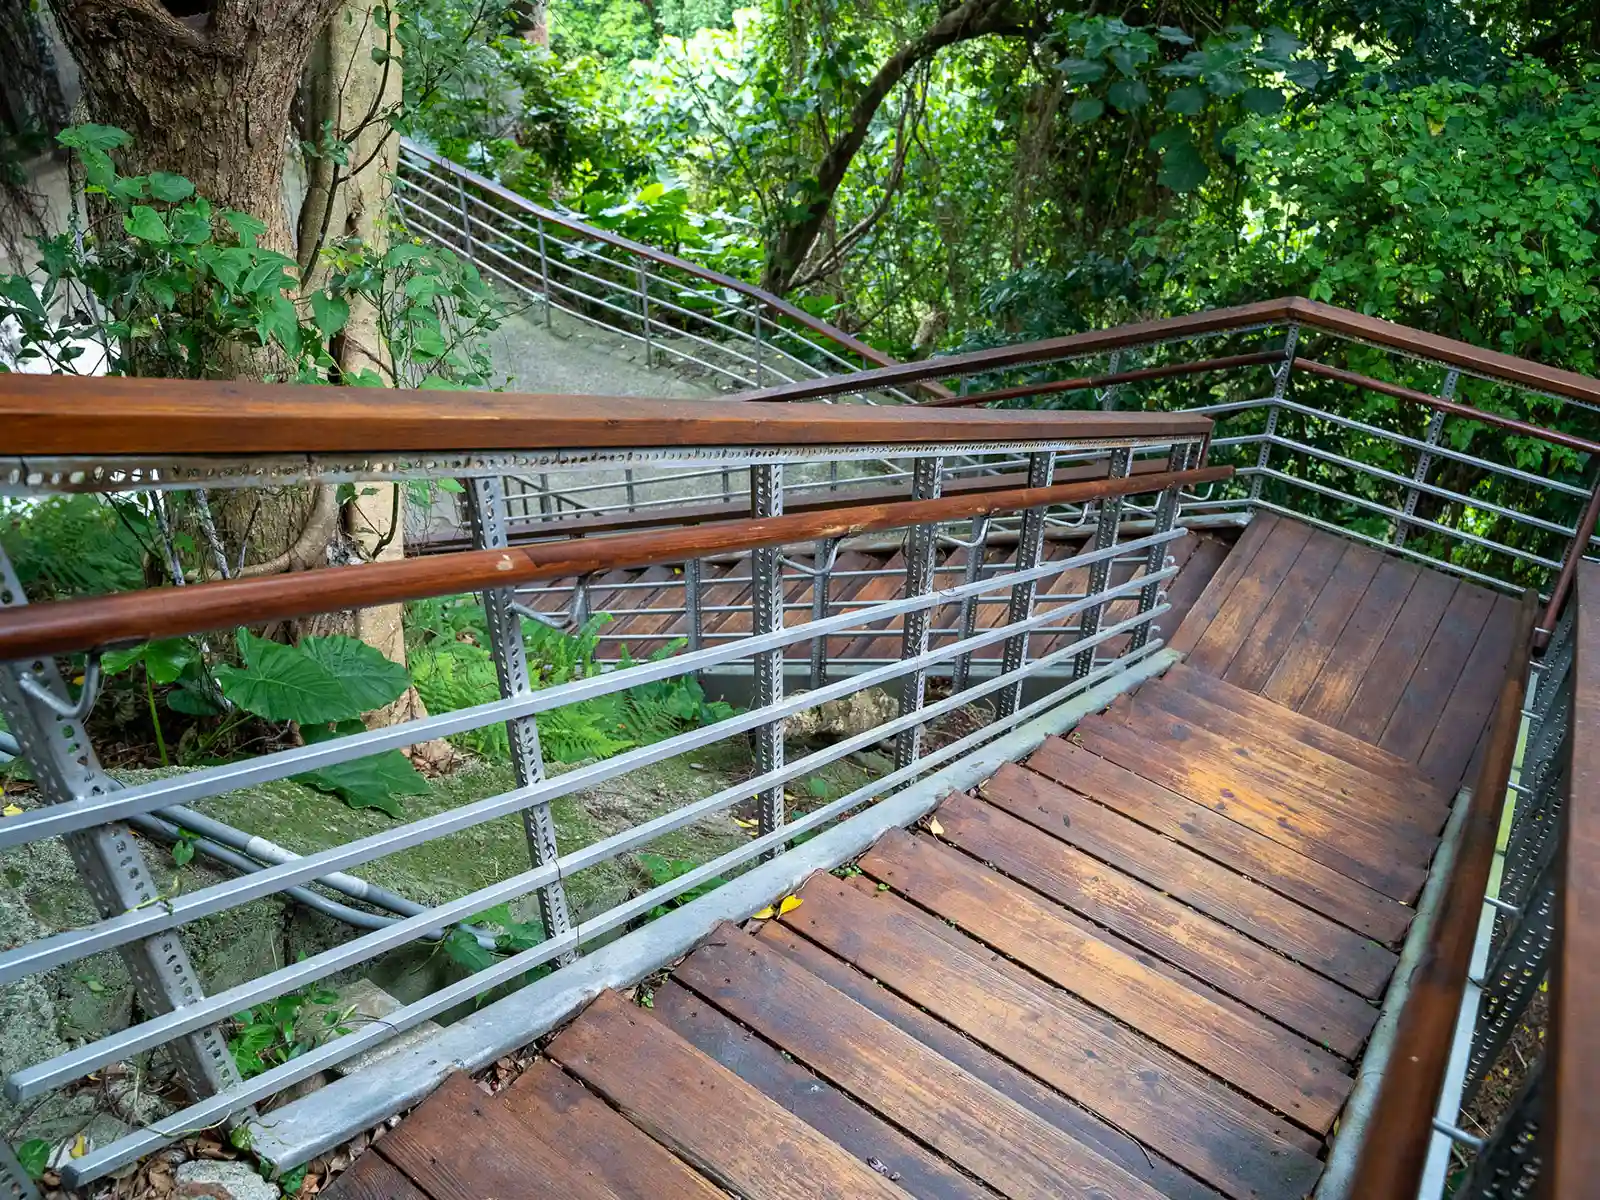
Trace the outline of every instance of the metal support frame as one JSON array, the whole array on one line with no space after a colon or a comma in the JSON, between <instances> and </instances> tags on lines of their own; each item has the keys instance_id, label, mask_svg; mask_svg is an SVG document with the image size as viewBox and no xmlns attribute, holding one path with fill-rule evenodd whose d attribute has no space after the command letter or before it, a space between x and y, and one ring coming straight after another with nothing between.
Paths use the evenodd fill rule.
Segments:
<instances>
[{"instance_id":1,"label":"metal support frame","mask_svg":"<svg viewBox=\"0 0 1600 1200\"><path fill-rule=\"evenodd\" d=\"M1252 502L1259 500L1264 482L1264 472L1268 465L1273 438L1276 434L1280 411L1278 402L1285 398L1292 373L1300 328L1297 322L1287 326L1282 362L1274 373L1274 385L1268 408L1266 425L1256 464L1256 473L1252 478L1250 486L1250 498Z\"/></svg>"},{"instance_id":2,"label":"metal support frame","mask_svg":"<svg viewBox=\"0 0 1600 1200\"><path fill-rule=\"evenodd\" d=\"M687 647L691 651L702 649L704 642L703 613L703 562L699 559L690 559L684 563L685 606Z\"/></svg>"},{"instance_id":3,"label":"metal support frame","mask_svg":"<svg viewBox=\"0 0 1600 1200\"><path fill-rule=\"evenodd\" d=\"M641 259L638 264L637 272L641 311L641 331L645 349L646 367L652 369L655 365L655 357L650 325L651 319L647 269L645 260Z\"/></svg>"},{"instance_id":4,"label":"metal support frame","mask_svg":"<svg viewBox=\"0 0 1600 1200\"><path fill-rule=\"evenodd\" d=\"M1541 1128L1545 1117L1547 1063L1542 1057L1530 1072L1521 1094L1507 1111L1453 1194L1463 1200L1529 1200L1536 1195L1542 1164Z\"/></svg>"},{"instance_id":5,"label":"metal support frame","mask_svg":"<svg viewBox=\"0 0 1600 1200\"><path fill-rule=\"evenodd\" d=\"M754 365L754 380L757 387L761 387L764 368L764 359L765 339L760 302L752 298L751 303L755 344L754 349L755 360Z\"/></svg>"},{"instance_id":6,"label":"metal support frame","mask_svg":"<svg viewBox=\"0 0 1600 1200\"><path fill-rule=\"evenodd\" d=\"M1042 556L1046 511L1045 505L1026 510L1019 533L1015 561L1016 570L1030 570L1038 566ZM1008 607L1007 624L1024 620L1031 615L1038 584L1030 580L1013 585ZM1029 454L1028 487L1033 488L1047 487L1054 476L1055 453L1047 451ZM1027 657L1028 633L1019 633L1006 641L1002 657L1002 672L1008 674L1021 668ZM998 699L998 714L1005 718L1017 710L1021 698L1021 681L1003 688Z\"/></svg>"},{"instance_id":7,"label":"metal support frame","mask_svg":"<svg viewBox=\"0 0 1600 1200\"><path fill-rule=\"evenodd\" d=\"M105 794L119 786L102 771L82 718L70 714L75 706L54 661L0 662L0 713L29 765L40 793L53 805ZM164 898L128 828L109 823L62 836L79 874L103 920L161 902ZM160 1016L203 999L204 991L176 928L119 947L143 1009ZM183 1086L197 1099L213 1095L241 1082L223 1032L209 1025L169 1044ZM0 609L19 608L28 602L7 554L0 547ZM0 1160L0 1180L9 1166Z\"/></svg>"},{"instance_id":8,"label":"metal support frame","mask_svg":"<svg viewBox=\"0 0 1600 1200\"><path fill-rule=\"evenodd\" d=\"M1120 385L1113 383L1100 390L1097 395L1097 404L1100 409L1106 411L1112 411L1117 408ZM1107 374L1113 376L1120 373L1123 356L1122 350L1115 350L1109 357L1107 365Z\"/></svg>"},{"instance_id":9,"label":"metal support frame","mask_svg":"<svg viewBox=\"0 0 1600 1200\"><path fill-rule=\"evenodd\" d=\"M980 517L973 521L962 581L964 585L972 585L979 580L984 563L990 518ZM968 596L961 603L958 622L959 640L964 641L972 637L976 629L977 609L976 597ZM957 660L953 668L952 691L959 692L967 687L972 659L971 653L964 653Z\"/></svg>"},{"instance_id":10,"label":"metal support frame","mask_svg":"<svg viewBox=\"0 0 1600 1200\"><path fill-rule=\"evenodd\" d=\"M537 240L543 286L545 307L545 322L547 329L552 328L554 303L546 240L545 222L541 216L537 220Z\"/></svg>"},{"instance_id":11,"label":"metal support frame","mask_svg":"<svg viewBox=\"0 0 1600 1200\"><path fill-rule=\"evenodd\" d=\"M832 572L840 542L839 538L827 538L816 543L812 591L812 620L819 621L829 615ZM827 636L820 636L812 640L810 648L810 686L813 690L827 684Z\"/></svg>"},{"instance_id":12,"label":"metal support frame","mask_svg":"<svg viewBox=\"0 0 1600 1200\"><path fill-rule=\"evenodd\" d=\"M474 261L474 242L471 225L471 218L464 183L458 175L456 182L461 219L461 226L464 239L463 255L469 262Z\"/></svg>"},{"instance_id":13,"label":"metal support frame","mask_svg":"<svg viewBox=\"0 0 1600 1200\"><path fill-rule=\"evenodd\" d=\"M906 597L927 595L932 589L937 545L937 525L923 524L908 530L905 593ZM923 608L903 617L902 658L907 659L923 655L928 648L931 611ZM912 500L935 500L940 496L942 459L936 455L916 459L913 471ZM919 669L902 678L899 716L922 710L926 688L926 671ZM897 769L907 767L920 756L923 725L918 724L901 731L895 744L895 764Z\"/></svg>"},{"instance_id":14,"label":"metal support frame","mask_svg":"<svg viewBox=\"0 0 1600 1200\"><path fill-rule=\"evenodd\" d=\"M777 546L752 550L752 628L755 635L777 632L782 628L783 583ZM758 518L782 516L783 509L783 473L782 464L759 464L751 467L751 516ZM755 654L756 706L762 708L779 703L784 698L783 653L781 648ZM780 718L755 729L757 771L763 773L779 769L785 762L784 721ZM784 788L778 784L758 794L758 827L761 835L770 834L786 822Z\"/></svg>"},{"instance_id":15,"label":"metal support frame","mask_svg":"<svg viewBox=\"0 0 1600 1200\"><path fill-rule=\"evenodd\" d=\"M1430 419L1425 437L1425 444L1431 449L1421 450L1413 474L1413 483L1424 484L1434 457L1430 450L1439 444L1446 414L1441 410L1435 410ZM1451 369L1447 374L1439 394L1442 399L1453 399L1460 375L1459 370ZM1419 487L1413 486L1408 490L1403 507L1404 518L1413 517L1421 493ZM1396 523L1393 545L1403 548L1412 527L1408 520L1402 519Z\"/></svg>"},{"instance_id":16,"label":"metal support frame","mask_svg":"<svg viewBox=\"0 0 1600 1200\"><path fill-rule=\"evenodd\" d=\"M1125 497L1117 496L1101 501L1093 544L1095 550L1105 550L1115 545ZM1104 591L1110 582L1112 562L1109 557L1095 562L1090 568L1087 594L1092 596ZM1083 611L1080 627L1081 636L1088 638L1099 631L1106 605L1102 601ZM1125 478L1131 473L1132 451L1124 446L1112 452L1109 473L1111 479ZM1095 650L1088 648L1073 659L1072 679L1082 679L1093 668ZM1163 546L1159 555L1166 553ZM1161 530L1170 529L1170 523Z\"/></svg>"},{"instance_id":17,"label":"metal support frame","mask_svg":"<svg viewBox=\"0 0 1600 1200\"><path fill-rule=\"evenodd\" d=\"M482 599L501 696L506 699L533 692L519 616L512 609L516 596L512 588L484 590ZM497 476L471 479L466 496L474 546L480 549L508 546L501 481ZM530 715L505 722L517 785L524 788L544 780L544 771L536 718ZM536 867L555 862L559 854L549 802L535 802L521 812L532 864ZM573 926L563 885L559 879L538 889L539 912L546 939L564 936ZM560 961L571 961L570 953Z\"/></svg>"},{"instance_id":18,"label":"metal support frame","mask_svg":"<svg viewBox=\"0 0 1600 1200\"><path fill-rule=\"evenodd\" d=\"M0 1198L7 1200L40 1200L40 1193L34 1182L27 1174L16 1157L8 1141L0 1138Z\"/></svg>"},{"instance_id":19,"label":"metal support frame","mask_svg":"<svg viewBox=\"0 0 1600 1200\"><path fill-rule=\"evenodd\" d=\"M1158 500L1152 532L1166 532L1173 528L1178 512L1181 488L1174 486L1163 491ZM1169 453L1168 470L1179 471L1188 469L1198 452L1198 443L1176 443ZM1161 598L1162 590L1160 584L1152 582L1140 591L1138 612L1141 616L1153 611ZM1165 545L1152 548L1144 565L1146 576L1153 576L1170 559ZM1129 649L1141 649L1151 637L1153 621L1146 621L1138 626L1130 636Z\"/></svg>"}]
</instances>

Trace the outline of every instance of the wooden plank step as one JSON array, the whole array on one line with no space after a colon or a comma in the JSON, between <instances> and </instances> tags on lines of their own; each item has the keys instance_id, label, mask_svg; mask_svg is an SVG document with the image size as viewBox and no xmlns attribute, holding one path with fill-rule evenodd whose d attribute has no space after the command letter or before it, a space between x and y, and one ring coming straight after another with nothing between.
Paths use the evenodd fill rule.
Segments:
<instances>
[{"instance_id":1,"label":"wooden plank step","mask_svg":"<svg viewBox=\"0 0 1600 1200\"><path fill-rule=\"evenodd\" d=\"M1250 1019L1083 931L1040 896L931 839L892 830L860 861L863 871L961 927L998 950L1316 1132L1328 1132L1352 1083L1336 1056L1261 1018Z\"/></svg>"},{"instance_id":2,"label":"wooden plank step","mask_svg":"<svg viewBox=\"0 0 1600 1200\"><path fill-rule=\"evenodd\" d=\"M1390 626L1373 659L1374 668L1365 674L1340 720L1329 722L1364 740L1378 743L1401 697L1423 659L1424 654L1460 585L1457 578L1431 568L1423 571Z\"/></svg>"},{"instance_id":3,"label":"wooden plank step","mask_svg":"<svg viewBox=\"0 0 1600 1200\"><path fill-rule=\"evenodd\" d=\"M753 1034L687 988L670 979L654 990L652 1013L678 1035L862 1161L881 1163L887 1176L918 1197L972 1200L996 1194L965 1176L815 1074Z\"/></svg>"},{"instance_id":4,"label":"wooden plank step","mask_svg":"<svg viewBox=\"0 0 1600 1200\"><path fill-rule=\"evenodd\" d=\"M328 1200L431 1200L372 1146L354 1162L351 1167L338 1176L330 1187L320 1194Z\"/></svg>"},{"instance_id":5,"label":"wooden plank step","mask_svg":"<svg viewBox=\"0 0 1600 1200\"><path fill-rule=\"evenodd\" d=\"M1418 763L1420 771L1446 788L1454 790L1466 773L1496 700L1515 628L1516 601L1508 596L1500 596L1483 628Z\"/></svg>"},{"instance_id":6,"label":"wooden plank step","mask_svg":"<svg viewBox=\"0 0 1600 1200\"><path fill-rule=\"evenodd\" d=\"M1235 585L1248 570L1250 563L1280 521L1275 514L1260 513L1253 517L1219 568L1209 581L1169 641L1171 648L1189 653L1224 606Z\"/></svg>"},{"instance_id":7,"label":"wooden plank step","mask_svg":"<svg viewBox=\"0 0 1600 1200\"><path fill-rule=\"evenodd\" d=\"M1426 872L1416 860L1402 861L1386 851L1381 840L1367 831L1351 827L1342 817L1313 807L1306 809L1280 800L1276 795L1248 786L1245 772L1228 763L1222 771L1173 747L1160 747L1114 720L1103 716L1080 723L1072 736L1086 749L1193 800L1393 898L1409 902L1420 891Z\"/></svg>"},{"instance_id":8,"label":"wooden plank step","mask_svg":"<svg viewBox=\"0 0 1600 1200\"><path fill-rule=\"evenodd\" d=\"M1245 573L1236 582L1226 601L1189 652L1188 659L1196 668L1221 675L1239 651L1253 635L1265 609L1291 573L1299 556L1308 544L1314 531L1307 525L1293 521L1280 521L1264 540Z\"/></svg>"},{"instance_id":9,"label":"wooden plank step","mask_svg":"<svg viewBox=\"0 0 1600 1200\"><path fill-rule=\"evenodd\" d=\"M458 1072L447 1079L421 1106L377 1144L378 1151L434 1200L481 1200L488 1196L524 1195L529 1178L542 1180L551 1194L583 1200L612 1200L616 1194L597 1177L589 1174L563 1149L555 1150L539 1138L527 1136L519 1124L496 1099L485 1094L469 1076Z\"/></svg>"},{"instance_id":10,"label":"wooden plank step","mask_svg":"<svg viewBox=\"0 0 1600 1200\"><path fill-rule=\"evenodd\" d=\"M1288 647L1292 644L1308 614L1351 543L1326 532L1313 531L1289 575L1257 616L1249 633L1228 662L1212 673L1247 691L1258 691L1264 686Z\"/></svg>"},{"instance_id":11,"label":"wooden plank step","mask_svg":"<svg viewBox=\"0 0 1600 1200\"><path fill-rule=\"evenodd\" d=\"M1270 790L1283 801L1340 815L1353 827L1372 832L1380 847L1404 845L1413 849L1415 862L1430 861L1449 808L1427 787L1407 789L1428 798L1397 799L1394 786L1313 747L1300 746L1265 731L1235 732L1230 721L1215 720L1203 703L1186 702L1181 696L1163 697L1149 694L1121 697L1112 710L1131 731L1148 735L1163 746L1175 745L1179 753L1203 759L1220 770L1241 769L1251 783Z\"/></svg>"},{"instance_id":12,"label":"wooden plank step","mask_svg":"<svg viewBox=\"0 0 1600 1200\"><path fill-rule=\"evenodd\" d=\"M1345 1058L1354 1059L1376 1020L1376 1010L1353 991L1318 975L1223 924L1069 846L995 806L967 796L951 796L939 810L943 839L1186 972Z\"/></svg>"},{"instance_id":13,"label":"wooden plank step","mask_svg":"<svg viewBox=\"0 0 1600 1200\"><path fill-rule=\"evenodd\" d=\"M802 890L803 904L782 919L814 942L849 960L868 975L1084 1106L1233 1198L1301 1195L1316 1177L1315 1140L1157 1045L1040 980L892 893L880 893L862 879L843 881L818 874Z\"/></svg>"},{"instance_id":14,"label":"wooden plank step","mask_svg":"<svg viewBox=\"0 0 1600 1200\"><path fill-rule=\"evenodd\" d=\"M1036 772L1007 763L980 790L986 800L1051 835L1181 901L1367 997L1381 998L1398 956L1373 941L1304 906L1289 901L1270 888Z\"/></svg>"},{"instance_id":15,"label":"wooden plank step","mask_svg":"<svg viewBox=\"0 0 1600 1200\"><path fill-rule=\"evenodd\" d=\"M630 1121L728 1190L764 1200L839 1200L904 1198L907 1193L677 1036L642 1009L607 990L551 1043L549 1055L602 1095ZM526 1179L520 1188L499 1193L504 1196L525 1194ZM751 941L733 929L730 936Z\"/></svg>"},{"instance_id":16,"label":"wooden plank step","mask_svg":"<svg viewBox=\"0 0 1600 1200\"><path fill-rule=\"evenodd\" d=\"M676 969L674 977L1006 1196L1017 1198L1044 1196L1157 1200L1159 1192L933 1052L760 941L726 924Z\"/></svg>"},{"instance_id":17,"label":"wooden plank step","mask_svg":"<svg viewBox=\"0 0 1600 1200\"><path fill-rule=\"evenodd\" d=\"M1209 719L1215 720L1217 729L1239 733L1273 731L1275 742L1290 742L1308 746L1365 771L1375 777L1449 806L1452 794L1420 775L1416 765L1385 749L1300 714L1283 703L1259 696L1180 663L1144 688L1156 693L1179 692L1204 702ZM1156 695L1157 702L1166 705L1166 695Z\"/></svg>"},{"instance_id":18,"label":"wooden plank step","mask_svg":"<svg viewBox=\"0 0 1600 1200\"><path fill-rule=\"evenodd\" d=\"M524 1137L538 1138L567 1157L589 1177L599 1179L622 1200L719 1200L726 1194L690 1168L549 1060L538 1060L496 1098L517 1121Z\"/></svg>"},{"instance_id":19,"label":"wooden plank step","mask_svg":"<svg viewBox=\"0 0 1600 1200\"><path fill-rule=\"evenodd\" d=\"M1264 697L1287 707L1297 709L1313 686L1339 636L1365 594L1375 575L1385 563L1395 561L1370 548L1355 542L1349 542L1329 579L1324 585L1291 638L1287 641L1267 679L1257 688Z\"/></svg>"},{"instance_id":20,"label":"wooden plank step","mask_svg":"<svg viewBox=\"0 0 1600 1200\"><path fill-rule=\"evenodd\" d=\"M1451 697L1499 597L1495 592L1461 581L1378 738L1374 739L1384 748L1409 761L1416 761L1425 749Z\"/></svg>"},{"instance_id":21,"label":"wooden plank step","mask_svg":"<svg viewBox=\"0 0 1600 1200\"><path fill-rule=\"evenodd\" d=\"M1357 688L1365 677L1393 620L1423 572L1413 564L1385 558L1334 640L1315 679L1295 708L1311 719L1337 727Z\"/></svg>"},{"instance_id":22,"label":"wooden plank step","mask_svg":"<svg viewBox=\"0 0 1600 1200\"><path fill-rule=\"evenodd\" d=\"M1408 929L1413 912L1399 902L1180 793L1164 787L1064 739L1048 738L1026 762L1027 768L1076 791L1169 838L1243 874L1333 920L1388 946L1398 945Z\"/></svg>"}]
</instances>

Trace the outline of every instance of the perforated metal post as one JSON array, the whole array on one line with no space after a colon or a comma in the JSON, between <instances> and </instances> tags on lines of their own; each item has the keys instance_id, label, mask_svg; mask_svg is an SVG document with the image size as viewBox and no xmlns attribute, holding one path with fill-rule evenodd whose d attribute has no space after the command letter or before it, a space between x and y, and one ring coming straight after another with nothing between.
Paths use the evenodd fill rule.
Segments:
<instances>
[{"instance_id":1,"label":"perforated metal post","mask_svg":"<svg viewBox=\"0 0 1600 1200\"><path fill-rule=\"evenodd\" d=\"M40 1194L32 1179L26 1174L7 1141L0 1138L0 1200L40 1200Z\"/></svg>"},{"instance_id":2,"label":"perforated metal post","mask_svg":"<svg viewBox=\"0 0 1600 1200\"><path fill-rule=\"evenodd\" d=\"M703 645L703 612L702 608L703 578L703 564L701 559L689 559L684 565L685 605L687 624L686 632L688 647L691 651L701 649Z\"/></svg>"},{"instance_id":3,"label":"perforated metal post","mask_svg":"<svg viewBox=\"0 0 1600 1200\"><path fill-rule=\"evenodd\" d=\"M829 615L832 571L840 539L828 538L818 542L815 549L812 601L812 620L821 620ZM810 688L815 689L824 686L827 681L827 637L821 636L812 640L810 647Z\"/></svg>"},{"instance_id":4,"label":"perforated metal post","mask_svg":"<svg viewBox=\"0 0 1600 1200\"><path fill-rule=\"evenodd\" d=\"M1015 559L1016 570L1025 571L1038 566L1042 558L1046 510L1043 505L1024 511ZM1008 606L1007 624L1018 622L1030 617L1037 590L1036 582L1031 580L1013 585ZM1049 485L1054 475L1055 453L1046 451L1029 454L1028 488L1041 488ZM1007 673L1019 670L1027 659L1028 633L1018 633L1007 639L1002 655L1002 672ZM1000 689L998 704L999 716L1011 716L1020 705L1022 682L1018 680Z\"/></svg>"},{"instance_id":5,"label":"perforated metal post","mask_svg":"<svg viewBox=\"0 0 1600 1200\"><path fill-rule=\"evenodd\" d=\"M1446 413L1436 410L1430 419L1425 438L1426 445L1431 448L1439 445ZM1419 458L1413 474L1413 483L1424 483L1434 457L1430 450L1419 451ZM1447 374L1439 394L1442 399L1453 399L1461 372L1452 368ZM1409 518L1414 515L1420 496L1420 489L1414 486L1408 490L1403 507L1404 518ZM1397 520L1394 536L1394 543L1397 547L1404 546L1412 527L1406 519Z\"/></svg>"},{"instance_id":6,"label":"perforated metal post","mask_svg":"<svg viewBox=\"0 0 1600 1200\"><path fill-rule=\"evenodd\" d=\"M637 274L641 308L641 324L646 353L646 368L652 368L655 364L651 331L651 317L648 287L648 275L645 262L642 258L638 266Z\"/></svg>"},{"instance_id":7,"label":"perforated metal post","mask_svg":"<svg viewBox=\"0 0 1600 1200\"><path fill-rule=\"evenodd\" d=\"M1111 384L1100 390L1097 397L1099 408L1105 411L1112 411L1117 408L1118 400L1119 385ZM1122 351L1118 350L1111 354L1108 361L1108 374L1115 375L1121 370Z\"/></svg>"},{"instance_id":8,"label":"perforated metal post","mask_svg":"<svg viewBox=\"0 0 1600 1200\"><path fill-rule=\"evenodd\" d=\"M1179 508L1180 486L1174 485L1163 491L1158 500L1153 533L1168 533L1174 526ZM1168 471L1177 472L1189 469L1198 453L1198 445L1192 442L1176 444L1169 450ZM1140 616L1150 613L1157 605L1161 592L1161 584L1151 581L1140 590L1138 612ZM1162 569L1168 560L1168 544L1151 547L1147 556L1144 569L1147 576L1152 576ZM1132 651L1146 646L1152 631L1151 621L1145 621L1134 628L1130 635L1129 646Z\"/></svg>"},{"instance_id":9,"label":"perforated metal post","mask_svg":"<svg viewBox=\"0 0 1600 1200\"><path fill-rule=\"evenodd\" d=\"M774 632L782 628L783 584L777 546L752 550L752 624L755 635ZM756 518L780 516L783 510L782 464L762 464L751 467L751 515ZM759 652L755 657L755 701L758 709L781 703L784 694L783 649ZM782 767L785 761L784 726L782 719L760 726L755 732L757 773L766 773ZM771 833L786 822L784 790L780 783L758 794L759 833Z\"/></svg>"},{"instance_id":10,"label":"perforated metal post","mask_svg":"<svg viewBox=\"0 0 1600 1200\"><path fill-rule=\"evenodd\" d=\"M457 187L464 243L464 256L469 262L474 260L474 242L471 227L471 221L466 194L463 181L457 176Z\"/></svg>"},{"instance_id":11,"label":"perforated metal post","mask_svg":"<svg viewBox=\"0 0 1600 1200\"><path fill-rule=\"evenodd\" d=\"M906 597L927 595L932 590L937 542L937 524L913 526L908 535L905 593ZM905 614L903 621L902 659L918 657L927 651L931 613L927 608ZM913 469L912 500L938 499L941 488L941 460L937 455L917 458ZM904 716L923 708L926 686L926 670L919 668L903 676L898 715ZM917 725L901 731L896 740L895 760L897 769L906 767L920 757L922 726Z\"/></svg>"},{"instance_id":12,"label":"perforated metal post","mask_svg":"<svg viewBox=\"0 0 1600 1200\"><path fill-rule=\"evenodd\" d=\"M765 339L760 301L752 298L752 308L755 344L754 348L755 360L754 374L756 387L762 386L764 365L764 347Z\"/></svg>"},{"instance_id":13,"label":"perforated metal post","mask_svg":"<svg viewBox=\"0 0 1600 1200\"><path fill-rule=\"evenodd\" d=\"M1548 1060L1542 1056L1534 1065L1518 1098L1505 1114L1452 1195L1460 1200L1527 1200L1539 1194L1538 1182L1541 1171L1544 1139L1540 1135L1545 1118Z\"/></svg>"},{"instance_id":14,"label":"perforated metal post","mask_svg":"<svg viewBox=\"0 0 1600 1200\"><path fill-rule=\"evenodd\" d=\"M989 522L988 517L980 517L972 521L970 543L966 548L967 555L963 575L963 585L975 584L981 576L984 563ZM966 596L961 601L958 620L959 630L958 640L965 641L974 635L976 628L978 597ZM966 688L970 674L971 652L967 651L958 657L953 668L952 690L959 692Z\"/></svg>"},{"instance_id":15,"label":"perforated metal post","mask_svg":"<svg viewBox=\"0 0 1600 1200\"><path fill-rule=\"evenodd\" d=\"M1250 497L1253 502L1260 498L1264 477L1261 473L1267 468L1270 459L1271 441L1276 434L1280 411L1279 402L1285 398L1291 376L1299 335L1299 324L1290 324L1287 330L1283 352L1284 358L1274 373L1274 386L1261 446L1258 452L1256 467L1257 473L1251 478Z\"/></svg>"},{"instance_id":16,"label":"perforated metal post","mask_svg":"<svg viewBox=\"0 0 1600 1200\"><path fill-rule=\"evenodd\" d=\"M0 712L30 767L39 792L51 805L79 800L113 791L118 785L103 772L81 718L73 714L74 704L52 659L0 663ZM107 919L163 901L163 893L147 868L138 844L124 825L105 825L65 835L62 839L101 917ZM142 1008L151 1015L162 1015L205 998L203 988L176 928L120 948ZM223 1033L213 1025L172 1042L169 1046L184 1086L195 1097L207 1097L241 1082ZM24 606L27 600L7 555L0 547L0 610ZM0 1180L11 1165L0 1163Z\"/></svg>"},{"instance_id":17,"label":"perforated metal post","mask_svg":"<svg viewBox=\"0 0 1600 1200\"><path fill-rule=\"evenodd\" d=\"M1116 544L1124 497L1119 496L1101 500L1093 545L1096 550L1108 549ZM1091 564L1086 595L1092 596L1105 590L1109 583L1113 559L1107 557ZM1102 601L1085 609L1081 616L1080 637L1089 637L1099 632L1106 603ZM1109 473L1111 480L1126 478L1130 474L1132 450L1123 446L1112 451ZM1092 647L1074 655L1072 673L1073 680L1085 678L1093 667L1095 652Z\"/></svg>"},{"instance_id":18,"label":"perforated metal post","mask_svg":"<svg viewBox=\"0 0 1600 1200\"><path fill-rule=\"evenodd\" d=\"M531 693L532 687L519 617L511 608L516 596L512 588L484 590L482 598L500 690L503 699ZM482 549L508 546L502 484L498 475L472 479L467 493L468 511L475 547ZM506 725L517 786L526 787L543 780L544 772L536 719L531 715L507 721ZM552 816L548 801L523 809L522 819L533 865L553 863L559 855ZM540 917L547 939L570 932L571 918L563 886L559 880L538 890ZM571 961L575 956L570 953L558 961Z\"/></svg>"},{"instance_id":19,"label":"perforated metal post","mask_svg":"<svg viewBox=\"0 0 1600 1200\"><path fill-rule=\"evenodd\" d=\"M547 329L552 327L554 302L546 242L545 223L541 216L536 222L538 246L545 301L545 321Z\"/></svg>"}]
</instances>

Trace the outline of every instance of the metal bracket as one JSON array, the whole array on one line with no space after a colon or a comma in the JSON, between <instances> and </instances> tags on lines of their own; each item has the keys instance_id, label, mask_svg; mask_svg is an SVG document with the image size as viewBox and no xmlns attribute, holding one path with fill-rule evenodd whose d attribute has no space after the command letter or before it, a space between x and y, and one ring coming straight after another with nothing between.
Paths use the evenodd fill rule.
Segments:
<instances>
[{"instance_id":1,"label":"metal bracket","mask_svg":"<svg viewBox=\"0 0 1600 1200\"><path fill-rule=\"evenodd\" d=\"M485 589L482 598L501 695L504 699L533 692L514 589ZM467 507L475 547L482 549L508 546L503 485L499 476L471 479L467 493ZM545 778L536 719L530 715L505 722L518 787L527 787ZM548 801L538 802L523 810L522 820L532 862L536 866L557 861L559 851ZM563 885L559 880L538 890L538 899L541 919L546 939L565 935L573 927ZM569 952L557 961L570 962L577 956Z\"/></svg>"}]
</instances>

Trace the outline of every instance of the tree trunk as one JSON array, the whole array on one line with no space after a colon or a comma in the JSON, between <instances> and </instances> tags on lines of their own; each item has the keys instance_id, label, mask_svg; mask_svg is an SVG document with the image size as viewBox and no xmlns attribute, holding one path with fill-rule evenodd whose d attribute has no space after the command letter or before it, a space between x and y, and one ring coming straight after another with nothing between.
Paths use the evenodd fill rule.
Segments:
<instances>
[{"instance_id":1,"label":"tree trunk","mask_svg":"<svg viewBox=\"0 0 1600 1200\"><path fill-rule=\"evenodd\" d=\"M214 203L254 215L268 226L261 244L289 253L294 247L283 185L290 107L316 36L337 6L337 0L217 0L214 8L187 17L181 0L170 0L170 9L155 0L50 0L65 39L80 69L84 101L93 120L127 130L134 141L119 154L121 169L134 175L160 169L184 175Z\"/></svg>"}]
</instances>

